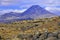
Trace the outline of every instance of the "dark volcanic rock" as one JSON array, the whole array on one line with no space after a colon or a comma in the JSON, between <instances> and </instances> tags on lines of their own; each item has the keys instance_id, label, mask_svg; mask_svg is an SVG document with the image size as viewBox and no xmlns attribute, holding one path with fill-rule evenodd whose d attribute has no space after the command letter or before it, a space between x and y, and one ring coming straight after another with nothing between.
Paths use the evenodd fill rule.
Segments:
<instances>
[{"instance_id":1,"label":"dark volcanic rock","mask_svg":"<svg viewBox=\"0 0 60 40\"><path fill-rule=\"evenodd\" d=\"M39 40L45 40L48 36L48 32L43 33L40 37Z\"/></svg>"},{"instance_id":2,"label":"dark volcanic rock","mask_svg":"<svg viewBox=\"0 0 60 40\"><path fill-rule=\"evenodd\" d=\"M60 39L60 34L58 34L58 38Z\"/></svg>"},{"instance_id":3,"label":"dark volcanic rock","mask_svg":"<svg viewBox=\"0 0 60 40\"><path fill-rule=\"evenodd\" d=\"M49 37L54 37L53 33L49 33L48 36Z\"/></svg>"},{"instance_id":4,"label":"dark volcanic rock","mask_svg":"<svg viewBox=\"0 0 60 40\"><path fill-rule=\"evenodd\" d=\"M55 37L50 37L48 38L44 40L59 40Z\"/></svg>"}]
</instances>

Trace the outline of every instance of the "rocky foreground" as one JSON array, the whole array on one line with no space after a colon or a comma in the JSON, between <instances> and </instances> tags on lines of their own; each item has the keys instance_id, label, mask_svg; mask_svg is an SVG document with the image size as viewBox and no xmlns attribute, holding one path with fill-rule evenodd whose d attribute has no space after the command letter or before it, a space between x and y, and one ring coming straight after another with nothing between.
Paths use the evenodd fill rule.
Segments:
<instances>
[{"instance_id":1,"label":"rocky foreground","mask_svg":"<svg viewBox=\"0 0 60 40\"><path fill-rule=\"evenodd\" d=\"M18 36L16 37L19 38L22 40L60 40L60 32L47 32L41 33L37 31L34 35L30 34L21 34Z\"/></svg>"},{"instance_id":2,"label":"rocky foreground","mask_svg":"<svg viewBox=\"0 0 60 40\"><path fill-rule=\"evenodd\" d=\"M0 23L0 40L60 40L60 17L54 17L50 18L46 18L33 20L30 20L18 21L11 23L5 24L7 23Z\"/></svg>"}]
</instances>

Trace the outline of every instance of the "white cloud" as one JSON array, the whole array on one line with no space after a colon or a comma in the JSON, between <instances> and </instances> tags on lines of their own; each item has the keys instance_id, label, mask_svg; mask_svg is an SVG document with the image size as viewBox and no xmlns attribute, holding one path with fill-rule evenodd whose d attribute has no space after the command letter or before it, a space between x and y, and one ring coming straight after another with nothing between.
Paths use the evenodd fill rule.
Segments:
<instances>
[{"instance_id":1,"label":"white cloud","mask_svg":"<svg viewBox=\"0 0 60 40\"><path fill-rule=\"evenodd\" d=\"M46 7L45 9L51 12L52 13L57 14L55 15L60 15L60 8L52 7Z\"/></svg>"},{"instance_id":2,"label":"white cloud","mask_svg":"<svg viewBox=\"0 0 60 40\"><path fill-rule=\"evenodd\" d=\"M0 4L3 5L13 5L17 4L15 5L20 4L25 5L23 4L28 5L32 4L30 5L35 4L47 6L55 6L60 5L60 0L0 0Z\"/></svg>"},{"instance_id":3,"label":"white cloud","mask_svg":"<svg viewBox=\"0 0 60 40\"><path fill-rule=\"evenodd\" d=\"M44 0L40 2L39 1L40 5L52 7L59 6L60 4L60 0Z\"/></svg>"},{"instance_id":4,"label":"white cloud","mask_svg":"<svg viewBox=\"0 0 60 40\"><path fill-rule=\"evenodd\" d=\"M25 11L27 9L20 10L14 9L16 10L10 9L6 10L0 10L0 15L11 12L21 13Z\"/></svg>"},{"instance_id":5,"label":"white cloud","mask_svg":"<svg viewBox=\"0 0 60 40\"><path fill-rule=\"evenodd\" d=\"M44 9L51 11L56 10L60 10L60 8L52 7L47 7Z\"/></svg>"},{"instance_id":6,"label":"white cloud","mask_svg":"<svg viewBox=\"0 0 60 40\"><path fill-rule=\"evenodd\" d=\"M20 2L20 0L0 0L0 5L5 5L3 6L8 5L14 5Z\"/></svg>"}]
</instances>

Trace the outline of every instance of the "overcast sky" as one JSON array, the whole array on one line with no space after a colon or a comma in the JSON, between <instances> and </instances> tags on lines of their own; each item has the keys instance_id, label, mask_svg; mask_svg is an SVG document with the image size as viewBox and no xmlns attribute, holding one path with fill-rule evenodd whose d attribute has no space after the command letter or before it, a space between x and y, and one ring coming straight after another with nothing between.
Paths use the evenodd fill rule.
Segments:
<instances>
[{"instance_id":1,"label":"overcast sky","mask_svg":"<svg viewBox=\"0 0 60 40\"><path fill-rule=\"evenodd\" d=\"M59 14L60 12L60 0L0 0L0 14L4 14L4 13L12 11L17 12L22 12L29 8L30 6L35 5L39 5L49 11L54 12Z\"/></svg>"}]
</instances>

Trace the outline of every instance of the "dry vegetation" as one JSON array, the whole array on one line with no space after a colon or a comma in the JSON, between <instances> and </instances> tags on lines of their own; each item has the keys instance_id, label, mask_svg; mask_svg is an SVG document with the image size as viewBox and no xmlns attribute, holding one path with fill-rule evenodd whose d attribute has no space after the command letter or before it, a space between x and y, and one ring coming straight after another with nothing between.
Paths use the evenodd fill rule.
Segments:
<instances>
[{"instance_id":1,"label":"dry vegetation","mask_svg":"<svg viewBox=\"0 0 60 40\"><path fill-rule=\"evenodd\" d=\"M48 31L49 32L55 32L60 31L60 17L52 17L52 18L38 19L34 20L30 20L18 21L8 24L2 23L0 25L0 39L3 40L36 40L31 38L31 37L33 37L31 36L39 33L43 34L43 33ZM27 38L22 38L25 37L26 37L29 36L30 38L31 39ZM23 36L22 37L22 35L23 35Z\"/></svg>"}]
</instances>

